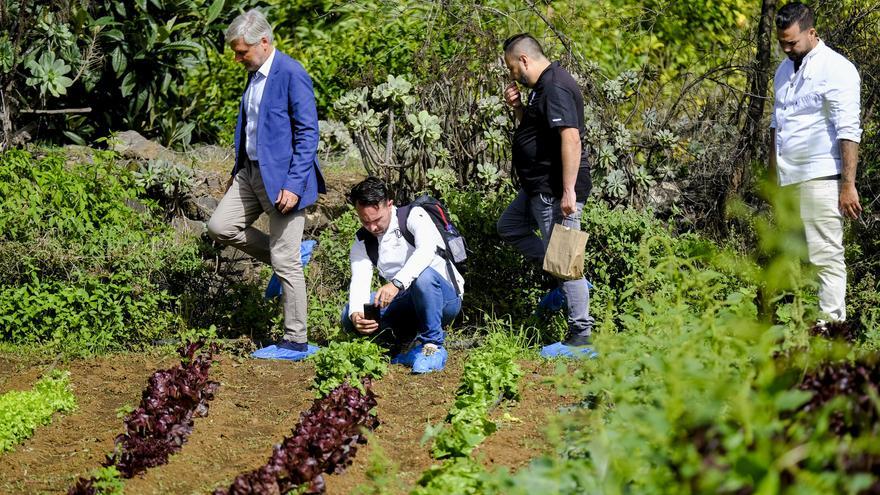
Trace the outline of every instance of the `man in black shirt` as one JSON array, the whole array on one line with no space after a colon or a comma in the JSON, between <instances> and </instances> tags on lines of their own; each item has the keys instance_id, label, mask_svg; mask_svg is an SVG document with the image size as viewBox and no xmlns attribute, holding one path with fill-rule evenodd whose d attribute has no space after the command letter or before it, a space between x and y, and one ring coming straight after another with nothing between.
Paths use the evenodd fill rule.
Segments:
<instances>
[{"instance_id":1,"label":"man in black shirt","mask_svg":"<svg viewBox=\"0 0 880 495\"><path fill-rule=\"evenodd\" d=\"M501 238L514 246L529 260L542 263L553 225L559 223L580 230L580 214L591 188L589 167L582 143L584 132L584 106L582 94L572 76L555 62L551 63L545 56L539 43L529 34L518 34L504 42L504 58L513 82L505 89L505 102L514 109L519 125L514 135L512 161L521 186L518 196L507 208L496 225ZM591 333L594 321L589 314L589 285L585 278L559 282L567 304L569 333L565 341L546 346L541 354L549 357L561 355L572 356L578 353L596 355L591 348ZM523 103L517 83L532 88L527 102ZM540 230L541 238L535 235L536 226Z\"/></svg>"}]
</instances>

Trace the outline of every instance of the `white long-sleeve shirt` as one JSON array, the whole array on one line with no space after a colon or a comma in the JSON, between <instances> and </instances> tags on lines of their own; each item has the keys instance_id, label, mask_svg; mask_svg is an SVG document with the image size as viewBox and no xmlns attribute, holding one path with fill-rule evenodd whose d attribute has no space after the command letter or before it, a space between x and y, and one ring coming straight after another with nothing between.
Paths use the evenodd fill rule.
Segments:
<instances>
[{"instance_id":1,"label":"white long-sleeve shirt","mask_svg":"<svg viewBox=\"0 0 880 495\"><path fill-rule=\"evenodd\" d=\"M431 267L454 286L449 279L446 260L437 254L437 247L445 248L443 238L426 211L421 207L413 207L407 218L407 228L413 235L416 246L411 246L405 239L398 223L397 206L392 206L390 225L385 233L378 238L378 257L377 268L381 276L387 280L398 279L406 290L426 268ZM363 312L363 305L370 302L373 267L366 250L365 243L355 237L350 253L351 271L352 275L349 292L349 317L356 312ZM462 296L464 289L464 280L453 264L452 269Z\"/></svg>"},{"instance_id":2,"label":"white long-sleeve shirt","mask_svg":"<svg viewBox=\"0 0 880 495\"><path fill-rule=\"evenodd\" d=\"M269 56L251 78L245 97L246 127L245 125L246 139L245 146L248 157L253 161L258 161L257 147L259 137L257 133L260 106L265 85L270 73L271 67L275 57L276 51L273 47Z\"/></svg>"},{"instance_id":3,"label":"white long-sleeve shirt","mask_svg":"<svg viewBox=\"0 0 880 495\"><path fill-rule=\"evenodd\" d=\"M776 160L780 186L790 185L816 178L838 174L842 172L839 140L844 139L859 143L862 132L860 125L860 77L854 65L841 55L827 46L821 40L803 59L799 70L795 73L793 60L787 59L779 65L774 78L775 101L770 126L776 133Z\"/></svg>"}]
</instances>

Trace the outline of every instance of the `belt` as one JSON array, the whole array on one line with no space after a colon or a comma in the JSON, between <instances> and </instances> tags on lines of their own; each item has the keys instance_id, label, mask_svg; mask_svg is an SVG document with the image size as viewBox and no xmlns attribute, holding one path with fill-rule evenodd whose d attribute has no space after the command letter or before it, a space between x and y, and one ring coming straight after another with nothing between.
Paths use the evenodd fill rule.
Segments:
<instances>
[{"instance_id":1,"label":"belt","mask_svg":"<svg viewBox=\"0 0 880 495\"><path fill-rule=\"evenodd\" d=\"M841 179L841 174L836 174L834 175L824 176L811 179L809 179L815 181L824 180L837 180Z\"/></svg>"}]
</instances>

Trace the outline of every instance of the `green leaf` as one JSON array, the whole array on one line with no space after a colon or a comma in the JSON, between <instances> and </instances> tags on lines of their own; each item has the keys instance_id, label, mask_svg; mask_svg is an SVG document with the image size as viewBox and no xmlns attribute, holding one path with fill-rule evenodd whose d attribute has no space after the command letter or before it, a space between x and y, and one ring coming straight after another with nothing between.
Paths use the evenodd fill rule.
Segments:
<instances>
[{"instance_id":1,"label":"green leaf","mask_svg":"<svg viewBox=\"0 0 880 495\"><path fill-rule=\"evenodd\" d=\"M214 0L210 7L208 8L207 13L205 19L205 23L208 24L212 23L220 14L225 4L225 0Z\"/></svg>"},{"instance_id":2,"label":"green leaf","mask_svg":"<svg viewBox=\"0 0 880 495\"><path fill-rule=\"evenodd\" d=\"M116 47L111 53L111 65L117 77L120 77L127 67L127 60L121 48L122 47Z\"/></svg>"},{"instance_id":3,"label":"green leaf","mask_svg":"<svg viewBox=\"0 0 880 495\"><path fill-rule=\"evenodd\" d=\"M125 76L120 86L121 93L124 98L130 95L134 89L136 81L136 77L134 72L128 72Z\"/></svg>"}]
</instances>

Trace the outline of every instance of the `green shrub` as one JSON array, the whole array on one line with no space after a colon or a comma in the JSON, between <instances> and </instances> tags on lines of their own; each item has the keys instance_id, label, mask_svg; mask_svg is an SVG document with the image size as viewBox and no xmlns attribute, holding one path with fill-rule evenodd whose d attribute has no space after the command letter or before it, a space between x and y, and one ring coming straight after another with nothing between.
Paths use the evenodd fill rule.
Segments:
<instances>
[{"instance_id":1,"label":"green shrub","mask_svg":"<svg viewBox=\"0 0 880 495\"><path fill-rule=\"evenodd\" d=\"M32 435L36 427L50 423L52 416L55 412L70 412L76 408L76 401L70 387L69 379L70 373L55 370L47 376L40 379L30 391L13 391L0 395L0 453L13 450L14 446Z\"/></svg>"},{"instance_id":2,"label":"green shrub","mask_svg":"<svg viewBox=\"0 0 880 495\"><path fill-rule=\"evenodd\" d=\"M600 332L594 341L600 358L581 361L574 375L564 369L557 384L581 400L554 423L556 455L543 458L513 475L500 471L485 480L485 493L525 494L539 492L574 493L858 493L877 481L877 477L866 472L878 453L875 446L876 424L838 436L830 425L851 420L859 426L854 405L877 402L870 385L853 396L841 395L819 407L805 408L814 391L803 388L803 376L827 363L861 363L860 371L875 369L878 356L866 354L870 342L845 345L809 337L807 272L799 269L802 242L795 242L795 222L788 222L793 210L785 209L785 198L777 198L779 203L774 222L759 217L764 272L755 270L754 262L730 255L690 237L662 241L659 251L650 245L661 237L645 240L634 265L641 268L639 280L628 281L619 306L632 309L619 316L620 332ZM790 315L784 324L775 325L758 319L758 287ZM847 377L826 379L818 393L831 396L850 387ZM781 295L789 302L779 304Z\"/></svg>"},{"instance_id":3,"label":"green shrub","mask_svg":"<svg viewBox=\"0 0 880 495\"><path fill-rule=\"evenodd\" d=\"M123 168L112 153L94 151L88 156L63 155L60 151L49 151L39 155L13 150L0 155L0 277L0 308L0 339L21 344L49 343L68 355L80 355L127 347L132 344L146 342L177 325L175 299L203 267L198 240L182 238L163 222L161 212L148 205L142 214L132 207L138 200L139 189L131 172Z\"/></svg>"}]
</instances>

